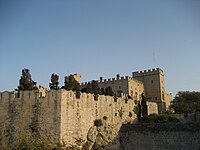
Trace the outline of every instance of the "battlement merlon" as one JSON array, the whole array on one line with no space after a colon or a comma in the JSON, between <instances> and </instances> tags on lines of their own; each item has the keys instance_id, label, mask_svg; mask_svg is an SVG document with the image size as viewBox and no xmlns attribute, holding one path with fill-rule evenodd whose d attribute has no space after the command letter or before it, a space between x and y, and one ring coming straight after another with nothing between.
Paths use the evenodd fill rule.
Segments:
<instances>
[{"instance_id":1,"label":"battlement merlon","mask_svg":"<svg viewBox=\"0 0 200 150\"><path fill-rule=\"evenodd\" d=\"M99 83L106 82L110 82L122 80L126 80L131 78L132 77L124 76L120 77L120 74L117 74L116 77L112 78L105 79L101 76L99 79L100 80L94 80L97 81ZM92 82L93 81L90 81L86 82L82 82L81 85L83 86L87 85L87 84Z\"/></svg>"},{"instance_id":2,"label":"battlement merlon","mask_svg":"<svg viewBox=\"0 0 200 150\"><path fill-rule=\"evenodd\" d=\"M134 78L135 77L147 75L160 74L164 75L164 71L160 68L153 68L155 69L150 69L142 71L140 71L132 72L132 77Z\"/></svg>"},{"instance_id":3,"label":"battlement merlon","mask_svg":"<svg viewBox=\"0 0 200 150\"><path fill-rule=\"evenodd\" d=\"M128 80L126 81L131 80L132 80L139 83L139 84L143 84L144 83L130 76L120 76L120 74L116 74L116 77L115 78L111 78L105 79L101 76L99 79L100 80L96 80L98 84L99 83L105 83L118 81L123 80ZM86 86L87 84L92 82L93 81L89 81L87 82L83 82L82 81L81 86Z\"/></svg>"}]
</instances>

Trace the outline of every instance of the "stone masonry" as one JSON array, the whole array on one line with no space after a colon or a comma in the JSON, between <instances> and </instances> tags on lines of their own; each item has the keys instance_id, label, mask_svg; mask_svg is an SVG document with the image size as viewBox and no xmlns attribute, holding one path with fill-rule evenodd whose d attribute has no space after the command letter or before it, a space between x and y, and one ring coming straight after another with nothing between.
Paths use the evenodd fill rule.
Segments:
<instances>
[{"instance_id":1,"label":"stone masonry","mask_svg":"<svg viewBox=\"0 0 200 150\"><path fill-rule=\"evenodd\" d=\"M134 72L132 77L121 77L118 75L114 78L106 80L101 77L98 82L99 88L105 88L109 85L113 90L114 96L99 95L97 99L94 100L94 94L84 93L80 93L80 98L76 98L76 92L63 89L53 90L48 90L40 86L38 90L13 92L0 92L0 144L6 147L15 143L20 139L22 139L28 136L39 137L44 139L48 139L51 143L58 143L63 141L68 145L74 145L77 140L86 141L88 131L94 124L94 120L101 119L106 116L107 118L107 124L116 125L120 125L124 123L130 123L136 120L136 116L133 111L134 106L136 105L135 101L141 101L141 94L144 93L148 100L147 102L148 114L157 113L167 108L171 99L171 95L165 92L164 83L164 72L158 68L152 70L141 72ZM75 73L74 78L80 83L81 76ZM81 87L84 87L86 84L82 82ZM69 79L66 75L65 82ZM166 104L164 108L162 104Z\"/></svg>"},{"instance_id":2,"label":"stone masonry","mask_svg":"<svg viewBox=\"0 0 200 150\"><path fill-rule=\"evenodd\" d=\"M98 100L94 100L94 94L81 93L81 98L77 100L75 92L62 89L58 90L51 90L41 89L43 90L29 91L21 91L19 94L14 92L4 92L0 93L0 122L1 144L5 146L11 145L21 138L23 138L29 135L40 137L45 139L49 139L52 143L56 143L64 141L68 145L73 145L77 139L86 140L88 131L93 124L95 119L101 119L106 115L108 124L117 124L119 125L123 123L132 122L136 119L136 115L133 112L133 108L135 105L134 101L130 99L129 100L121 98L115 99L114 97L101 95L99 96ZM150 106L154 108L151 108L152 113L157 113L157 107L156 103L148 103L149 107ZM119 112L121 109L123 113L122 117L119 116ZM133 114L130 118L130 111Z\"/></svg>"},{"instance_id":3,"label":"stone masonry","mask_svg":"<svg viewBox=\"0 0 200 150\"><path fill-rule=\"evenodd\" d=\"M147 100L148 101L152 102L156 102L158 104L158 108L159 112L160 113L164 112L169 109L170 102L172 101L172 95L171 93L167 93L165 89L164 78L164 72L161 68L157 68L155 69L151 69L138 72L132 72L132 77L129 76L121 77L118 73L115 78L104 79L101 76L99 80L98 79L98 84L100 88L104 88L104 89L109 86L111 87L115 95L121 97L125 96L130 96L135 100L140 101L142 93L144 93ZM83 88L90 82L84 82L86 83L82 83L81 87Z\"/></svg>"}]
</instances>

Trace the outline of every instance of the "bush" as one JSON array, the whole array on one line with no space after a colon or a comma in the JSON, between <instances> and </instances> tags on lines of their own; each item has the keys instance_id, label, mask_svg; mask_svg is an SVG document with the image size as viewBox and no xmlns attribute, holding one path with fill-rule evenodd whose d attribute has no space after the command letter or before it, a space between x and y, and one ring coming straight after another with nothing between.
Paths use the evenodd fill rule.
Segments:
<instances>
[{"instance_id":1,"label":"bush","mask_svg":"<svg viewBox=\"0 0 200 150\"><path fill-rule=\"evenodd\" d=\"M52 145L46 140L41 139L37 138L27 137L27 138L19 140L19 142L13 146L12 147L11 149L14 150L48 150L53 149L53 145Z\"/></svg>"},{"instance_id":2,"label":"bush","mask_svg":"<svg viewBox=\"0 0 200 150\"><path fill-rule=\"evenodd\" d=\"M98 119L94 120L94 125L97 126L97 127L102 125L102 120L101 119Z\"/></svg>"},{"instance_id":3,"label":"bush","mask_svg":"<svg viewBox=\"0 0 200 150\"><path fill-rule=\"evenodd\" d=\"M19 139L17 143L13 145L8 148L4 148L1 144L0 146L0 150L65 150L63 149L69 150L73 150L77 149L77 146L80 146L83 141L82 139L76 139L75 143L77 144L75 145L67 146L65 142L66 141L59 142L61 143L51 144L49 140L50 139L43 140L45 139L38 138L34 138L28 135L29 136L25 136Z\"/></svg>"},{"instance_id":4,"label":"bush","mask_svg":"<svg viewBox=\"0 0 200 150\"><path fill-rule=\"evenodd\" d=\"M144 117L141 118L141 122L148 123L160 123L175 122L179 122L179 119L178 119L173 116L165 114L157 115L159 114L151 114L151 115Z\"/></svg>"},{"instance_id":5,"label":"bush","mask_svg":"<svg viewBox=\"0 0 200 150\"><path fill-rule=\"evenodd\" d=\"M103 119L106 120L109 118L107 116L103 116Z\"/></svg>"}]
</instances>

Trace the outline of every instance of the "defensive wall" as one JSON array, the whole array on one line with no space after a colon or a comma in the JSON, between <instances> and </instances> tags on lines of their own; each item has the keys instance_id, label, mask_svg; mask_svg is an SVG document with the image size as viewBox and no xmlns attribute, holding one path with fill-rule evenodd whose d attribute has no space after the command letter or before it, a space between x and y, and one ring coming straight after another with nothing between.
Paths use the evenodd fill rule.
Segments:
<instances>
[{"instance_id":1,"label":"defensive wall","mask_svg":"<svg viewBox=\"0 0 200 150\"><path fill-rule=\"evenodd\" d=\"M155 69L151 69L140 71L138 71L132 72L132 76L135 77L142 75L140 74L145 75L152 75L156 73L162 73L160 74L164 75L164 71L160 68L153 68Z\"/></svg>"},{"instance_id":2,"label":"defensive wall","mask_svg":"<svg viewBox=\"0 0 200 150\"><path fill-rule=\"evenodd\" d=\"M126 94L132 96L135 100L139 100L141 98L141 94L145 92L144 90L144 86L142 82L133 78L128 76L124 76L120 77L119 73L118 75L117 73L116 78L113 78L103 79L103 77L100 77L100 80L97 80L98 85L100 88L104 88L104 89L109 86L111 87L113 91L116 95L117 96L121 96L121 94ZM89 83L91 83L91 81L89 82L85 82L81 84L81 88L83 88Z\"/></svg>"},{"instance_id":3,"label":"defensive wall","mask_svg":"<svg viewBox=\"0 0 200 150\"><path fill-rule=\"evenodd\" d=\"M135 100L141 100L141 96L143 92L144 93L147 101L154 102L158 103L158 107L159 113L162 113L169 109L170 102L172 101L172 95L171 93L167 93L165 89L164 76L164 72L163 70L159 68L154 68L156 69L148 69L148 70L132 72L132 77L129 76L121 77L118 73L115 78L103 79L103 77L100 77L100 78L97 82L100 88L104 88L104 89L109 86L111 87L116 96L121 96L122 93L126 95L126 96L130 96ZM81 84L81 88L84 88L90 82L86 82Z\"/></svg>"},{"instance_id":4,"label":"defensive wall","mask_svg":"<svg viewBox=\"0 0 200 150\"><path fill-rule=\"evenodd\" d=\"M200 148L200 124L196 122L192 122L194 123L171 123L149 124L144 124L122 125L121 129L120 130L119 135L121 143L121 148L125 150L199 150Z\"/></svg>"},{"instance_id":5,"label":"defensive wall","mask_svg":"<svg viewBox=\"0 0 200 150\"><path fill-rule=\"evenodd\" d=\"M105 115L107 118L107 123L110 124L120 125L123 123L132 122L136 119L136 115L132 112L135 105L133 100L120 98L116 98L109 96L99 95L98 100L94 100L93 94L81 93L80 99L76 99L76 93L72 91L67 91L63 89L55 90L48 90L44 89L41 91L20 91L20 93L10 92L4 92L0 93L0 143L5 146L11 145L21 138L23 139L29 135L40 137L47 139L52 143L56 143L64 141L68 145L74 145L76 140L86 140L88 131L93 124L95 119L102 119ZM148 103L149 113L157 113L157 103Z\"/></svg>"},{"instance_id":6,"label":"defensive wall","mask_svg":"<svg viewBox=\"0 0 200 150\"><path fill-rule=\"evenodd\" d=\"M144 83L144 87L145 93L146 98L150 101L154 101L161 102L163 101L164 97L162 94L164 91L165 93L164 84L164 75L163 71L159 68L155 69L151 69L138 72L134 72L132 73L132 77Z\"/></svg>"},{"instance_id":7,"label":"defensive wall","mask_svg":"<svg viewBox=\"0 0 200 150\"><path fill-rule=\"evenodd\" d=\"M163 70L159 68L154 68L156 69L150 69L138 72L132 72L132 77L144 83L144 85L145 95L148 101L150 101L157 102L159 105L159 113L162 113L164 109L165 110L168 110L169 108L170 103L172 100L172 95L171 93L167 93L165 89L164 76L164 72Z\"/></svg>"}]
</instances>

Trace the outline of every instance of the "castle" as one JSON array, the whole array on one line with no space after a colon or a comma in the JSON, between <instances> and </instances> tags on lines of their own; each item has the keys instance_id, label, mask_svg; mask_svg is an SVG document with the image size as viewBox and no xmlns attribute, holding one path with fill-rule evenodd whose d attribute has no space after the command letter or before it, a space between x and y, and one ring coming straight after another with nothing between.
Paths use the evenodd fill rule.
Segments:
<instances>
[{"instance_id":1,"label":"castle","mask_svg":"<svg viewBox=\"0 0 200 150\"><path fill-rule=\"evenodd\" d=\"M87 139L87 134L90 127L94 125L94 120L99 119L106 118L108 124L119 125L123 123L133 122L137 118L133 111L134 106L136 106L136 101L141 100L141 95L143 92L148 100L147 105L149 114L161 112L167 109L171 100L171 94L166 94L164 86L164 73L160 68L141 72L133 72L132 77L120 77L118 74L116 78L106 80L101 77L97 84L101 88L111 87L115 96L100 95L96 98L94 98L94 94L90 93L81 93L77 98L76 91L61 89L53 90L55 89L48 90L40 86L38 90L11 92L0 92L0 143L5 146L11 145L21 138L24 138L29 135L46 139L53 143L58 143L63 141L68 145L73 145L77 139L84 141ZM77 74L73 75L75 80L80 83L81 76ZM85 87L88 83L82 83L81 88ZM66 82L70 77L66 76L65 79Z\"/></svg>"},{"instance_id":2,"label":"castle","mask_svg":"<svg viewBox=\"0 0 200 150\"><path fill-rule=\"evenodd\" d=\"M122 95L126 95L131 97L135 100L140 101L142 93L144 93L146 98L149 102L156 102L158 105L158 109L159 113L165 112L165 111L169 109L170 102L172 101L172 94L170 93L166 93L165 89L164 78L164 73L162 69L158 68L154 69L151 70L151 69L138 72L132 72L132 76L120 77L119 73L118 75L117 73L116 78L108 79L104 79L101 76L98 82L99 87L105 89L105 88L110 86L117 97L121 97ZM86 86L86 85L91 82L86 82L81 84L82 88ZM76 75L77 80L80 82L80 75Z\"/></svg>"}]
</instances>

